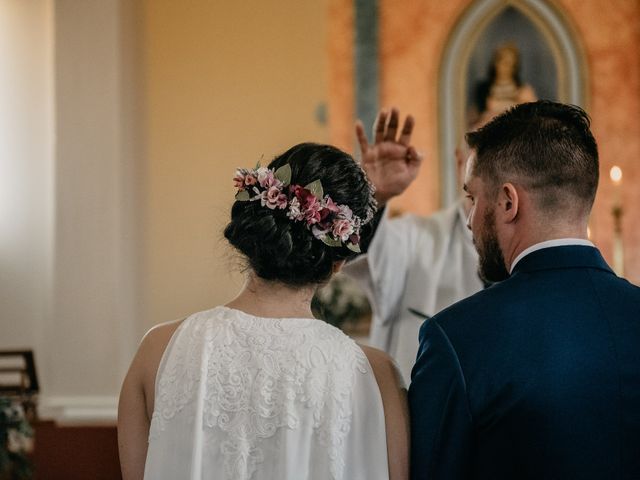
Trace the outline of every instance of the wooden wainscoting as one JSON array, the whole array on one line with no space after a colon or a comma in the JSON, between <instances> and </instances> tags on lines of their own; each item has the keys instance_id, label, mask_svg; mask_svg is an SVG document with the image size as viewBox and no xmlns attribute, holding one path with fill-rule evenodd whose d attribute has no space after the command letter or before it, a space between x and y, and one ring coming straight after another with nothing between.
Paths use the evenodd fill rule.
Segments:
<instances>
[{"instance_id":1,"label":"wooden wainscoting","mask_svg":"<svg viewBox=\"0 0 640 480\"><path fill-rule=\"evenodd\" d=\"M50 421L41 421L34 424L35 436L35 442L33 456L35 471L34 480L121 480L117 443L117 432L115 426L62 426Z\"/></svg>"}]
</instances>

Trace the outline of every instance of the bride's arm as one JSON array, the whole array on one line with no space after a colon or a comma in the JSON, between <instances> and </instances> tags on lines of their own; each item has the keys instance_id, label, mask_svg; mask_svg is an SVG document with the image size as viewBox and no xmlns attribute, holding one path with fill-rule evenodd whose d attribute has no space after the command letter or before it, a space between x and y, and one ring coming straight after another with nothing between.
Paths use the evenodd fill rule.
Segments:
<instances>
[{"instance_id":1,"label":"bride's arm","mask_svg":"<svg viewBox=\"0 0 640 480\"><path fill-rule=\"evenodd\" d=\"M146 409L146 400L143 387L141 367L140 350L139 350L124 380L120 395L118 410L118 442L120 462L123 480L143 480L147 448L147 443L150 421Z\"/></svg>"},{"instance_id":2,"label":"bride's arm","mask_svg":"<svg viewBox=\"0 0 640 480\"><path fill-rule=\"evenodd\" d=\"M151 329L142 340L123 383L120 395L118 411L118 441L120 461L123 480L143 480L147 452L150 421L154 405L155 380L159 364L166 347L175 331L183 320L179 320L159 325Z\"/></svg>"},{"instance_id":3,"label":"bride's arm","mask_svg":"<svg viewBox=\"0 0 640 480\"><path fill-rule=\"evenodd\" d=\"M384 410L388 460L390 480L406 480L409 476L409 456L410 424L406 389L400 373L392 359L382 351L371 347L361 346L372 367L381 395Z\"/></svg>"}]
</instances>

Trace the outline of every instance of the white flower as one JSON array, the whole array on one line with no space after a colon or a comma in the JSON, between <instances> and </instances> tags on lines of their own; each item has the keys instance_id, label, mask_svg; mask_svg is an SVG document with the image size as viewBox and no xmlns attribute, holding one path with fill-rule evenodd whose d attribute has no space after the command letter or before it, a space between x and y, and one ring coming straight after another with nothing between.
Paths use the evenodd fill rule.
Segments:
<instances>
[{"instance_id":1,"label":"white flower","mask_svg":"<svg viewBox=\"0 0 640 480\"><path fill-rule=\"evenodd\" d=\"M351 209L346 205L339 205L338 207L340 211L341 212L337 215L341 218L348 219L346 220L351 220L353 217L353 213Z\"/></svg>"},{"instance_id":2,"label":"white flower","mask_svg":"<svg viewBox=\"0 0 640 480\"><path fill-rule=\"evenodd\" d=\"M297 197L293 197L289 203L289 208L287 213L287 217L293 220L300 221L304 219L304 212L302 212L301 205Z\"/></svg>"}]
</instances>

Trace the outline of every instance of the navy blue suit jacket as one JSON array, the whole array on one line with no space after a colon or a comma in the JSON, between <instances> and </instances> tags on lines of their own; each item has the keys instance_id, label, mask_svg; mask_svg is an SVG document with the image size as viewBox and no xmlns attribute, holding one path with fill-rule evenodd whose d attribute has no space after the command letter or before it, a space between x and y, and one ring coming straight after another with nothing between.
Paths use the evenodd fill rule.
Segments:
<instances>
[{"instance_id":1,"label":"navy blue suit jacket","mask_svg":"<svg viewBox=\"0 0 640 480\"><path fill-rule=\"evenodd\" d=\"M615 275L595 247L563 246L538 250L524 257L516 266L510 278L455 304L424 323L420 333L420 346L409 392L412 428L411 475L413 479L640 479L640 289Z\"/></svg>"}]
</instances>

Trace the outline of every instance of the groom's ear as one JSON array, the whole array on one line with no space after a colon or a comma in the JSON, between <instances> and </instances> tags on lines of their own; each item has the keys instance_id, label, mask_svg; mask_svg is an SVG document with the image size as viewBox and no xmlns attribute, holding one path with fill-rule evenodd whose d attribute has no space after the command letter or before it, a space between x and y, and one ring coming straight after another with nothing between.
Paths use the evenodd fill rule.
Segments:
<instances>
[{"instance_id":1,"label":"groom's ear","mask_svg":"<svg viewBox=\"0 0 640 480\"><path fill-rule=\"evenodd\" d=\"M502 223L512 223L517 217L520 205L520 197L517 188L511 183L505 183L500 188L498 195L497 209Z\"/></svg>"}]
</instances>

